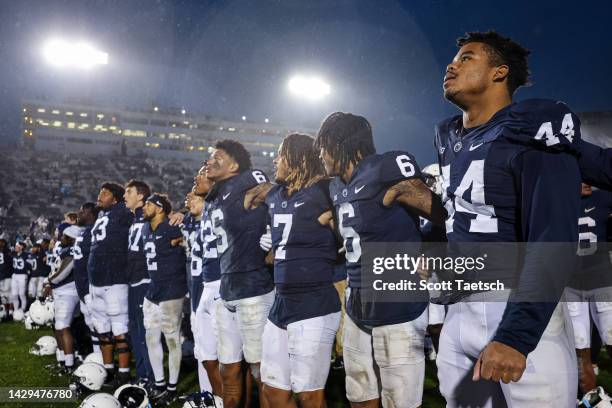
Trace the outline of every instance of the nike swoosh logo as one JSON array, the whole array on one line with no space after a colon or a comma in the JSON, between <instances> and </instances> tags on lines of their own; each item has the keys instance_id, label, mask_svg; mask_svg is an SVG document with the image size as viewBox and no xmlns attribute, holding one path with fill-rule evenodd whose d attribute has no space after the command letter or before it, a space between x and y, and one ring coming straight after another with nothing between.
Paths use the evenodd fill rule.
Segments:
<instances>
[{"instance_id":1,"label":"nike swoosh logo","mask_svg":"<svg viewBox=\"0 0 612 408\"><path fill-rule=\"evenodd\" d=\"M215 301L221 298L219 297L213 297L213 301Z\"/></svg>"},{"instance_id":2,"label":"nike swoosh logo","mask_svg":"<svg viewBox=\"0 0 612 408\"><path fill-rule=\"evenodd\" d=\"M355 190L355 194L359 193L365 186L364 184L363 186L362 186L358 188L356 186Z\"/></svg>"},{"instance_id":3,"label":"nike swoosh logo","mask_svg":"<svg viewBox=\"0 0 612 408\"><path fill-rule=\"evenodd\" d=\"M596 207L590 207L592 208L585 209L585 213L588 213L594 210Z\"/></svg>"},{"instance_id":4,"label":"nike swoosh logo","mask_svg":"<svg viewBox=\"0 0 612 408\"><path fill-rule=\"evenodd\" d=\"M299 207L305 204L305 202L301 202L301 203L296 202L294 205L295 208Z\"/></svg>"},{"instance_id":5,"label":"nike swoosh logo","mask_svg":"<svg viewBox=\"0 0 612 408\"><path fill-rule=\"evenodd\" d=\"M223 195L223 200L224 200L232 193L230 192L228 193Z\"/></svg>"},{"instance_id":6,"label":"nike swoosh logo","mask_svg":"<svg viewBox=\"0 0 612 408\"><path fill-rule=\"evenodd\" d=\"M484 144L484 142L482 142L480 143L475 145L473 144L470 146L469 151L471 151L475 150Z\"/></svg>"},{"instance_id":7,"label":"nike swoosh logo","mask_svg":"<svg viewBox=\"0 0 612 408\"><path fill-rule=\"evenodd\" d=\"M154 238L157 239L155 240L163 238L160 236L158 236Z\"/></svg>"}]
</instances>

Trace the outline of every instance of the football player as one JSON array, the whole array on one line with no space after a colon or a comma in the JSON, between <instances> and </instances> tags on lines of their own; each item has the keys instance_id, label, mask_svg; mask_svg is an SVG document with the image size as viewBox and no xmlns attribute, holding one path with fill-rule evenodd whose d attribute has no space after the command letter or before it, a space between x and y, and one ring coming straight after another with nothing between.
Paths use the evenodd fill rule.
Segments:
<instances>
[{"instance_id":1,"label":"football player","mask_svg":"<svg viewBox=\"0 0 612 408\"><path fill-rule=\"evenodd\" d=\"M13 255L13 273L11 283L11 289L13 308L14 311L20 310L20 311L25 313L27 302L27 298L26 294L27 288L27 282L31 269L30 263L27 262L27 254L25 251L27 247L26 243L22 241L16 243L15 248L15 252Z\"/></svg>"},{"instance_id":2,"label":"football player","mask_svg":"<svg viewBox=\"0 0 612 408\"><path fill-rule=\"evenodd\" d=\"M154 193L146 201L143 211L144 218L147 222L142 228L142 241L148 270L151 281L143 305L143 320L146 332L146 340L150 363L154 374L155 386L149 394L157 406L169 405L177 399L177 387L182 354L180 338L180 327L184 300L187 290L184 249L181 244L183 238L179 227L169 225L168 217L172 209L171 203L166 195ZM163 361L164 354L161 339L163 333L168 351L168 361L169 373L167 387L165 380Z\"/></svg>"},{"instance_id":3,"label":"football player","mask_svg":"<svg viewBox=\"0 0 612 408\"><path fill-rule=\"evenodd\" d=\"M189 272L188 281L191 310L190 320L192 331L195 331L195 314L203 289L203 283L201 275L202 269L202 247L201 243L196 242L200 231L202 215L204 207L204 197L191 192L189 195L189 214L185 218L181 228L183 235L183 239L187 242L185 246L189 253L187 266Z\"/></svg>"},{"instance_id":4,"label":"football player","mask_svg":"<svg viewBox=\"0 0 612 408\"><path fill-rule=\"evenodd\" d=\"M91 241L91 231L98 215L99 209L94 202L86 202L81 206L77 215L77 225L80 229L80 234L75 240L72 251L74 263L73 275L77 293L80 301L80 310L84 317L85 323L89 327L93 351L101 355L100 343L91 320L91 296L89 293L89 278L87 270L87 265L90 253Z\"/></svg>"},{"instance_id":5,"label":"football player","mask_svg":"<svg viewBox=\"0 0 612 408\"><path fill-rule=\"evenodd\" d=\"M295 407L294 393L300 407L320 407L325 405L324 389L330 368L332 349L340 321L340 301L333 283L334 268L337 257L338 245L333 224L332 204L329 198L329 181L313 144L314 138L301 134L291 134L284 138L274 162L276 169L276 185L267 193L266 204L269 212L270 232L262 237L260 244L265 251L272 249L274 257L275 298L263 334L261 373L265 396L270 407Z\"/></svg>"},{"instance_id":6,"label":"football player","mask_svg":"<svg viewBox=\"0 0 612 408\"><path fill-rule=\"evenodd\" d=\"M595 374L591 362L591 316L602 340L606 345L608 350L612 352L612 292L612 281L610 260L607 233L612 212L612 194L608 191L593 189L590 185L583 183L581 193L581 213L578 220L580 247L578 253L581 257L581 269L572 276L565 294L574 331L574 339L579 368L579 385L582 393L586 393L596 388Z\"/></svg>"},{"instance_id":7,"label":"football player","mask_svg":"<svg viewBox=\"0 0 612 408\"><path fill-rule=\"evenodd\" d=\"M43 280L50 274L50 267L46 264L45 259L46 255L40 243L33 244L28 262L30 263L32 270L28 287L28 296L32 299L42 296Z\"/></svg>"},{"instance_id":8,"label":"football player","mask_svg":"<svg viewBox=\"0 0 612 408\"><path fill-rule=\"evenodd\" d=\"M180 225L181 231L183 235L183 243L186 255L186 262L187 280L189 289L189 297L192 298L192 289L194 285L192 285L191 265L191 251L192 245L195 240L197 233L197 229L200 223L201 218L201 209L199 215L197 212L191 211L191 203L194 195L192 191L191 191L185 195L184 206L187 211ZM193 298L190 303L194 303Z\"/></svg>"},{"instance_id":9,"label":"football player","mask_svg":"<svg viewBox=\"0 0 612 408\"><path fill-rule=\"evenodd\" d=\"M576 220L579 210L580 173L575 157L571 154L572 142L580 137L579 120L563 103L541 99L512 103L513 92L528 82L527 50L512 40L493 32L473 32L458 40L459 51L447 67L443 83L444 97L463 112L436 126L435 144L443 180L443 199L449 214L446 223L448 243L528 242L523 256L513 254L509 245L504 267L481 270L479 278L485 280L488 272L513 274L510 283L517 282L511 295L548 290L546 301L507 301L507 294L491 291L469 295L467 301L451 304L442 330L437 361L440 389L449 407L470 406L541 406L574 407L577 384L575 355L565 322L566 308L557 302L577 261L574 248L578 231ZM550 246L532 245L542 242L555 242Z\"/></svg>"},{"instance_id":10,"label":"football player","mask_svg":"<svg viewBox=\"0 0 612 408\"><path fill-rule=\"evenodd\" d=\"M129 230L134 216L124 203L124 187L115 183L107 182L102 184L98 197L97 203L101 210L91 232L91 247L88 262L88 271L90 286L92 321L100 340L105 367L108 371L107 382L115 388L130 381L130 371L129 367L130 353L127 335L128 329L128 288L127 257ZM117 352L119 371L115 376L113 351Z\"/></svg>"},{"instance_id":11,"label":"football player","mask_svg":"<svg viewBox=\"0 0 612 408\"><path fill-rule=\"evenodd\" d=\"M0 241L0 303L3 304L7 313L6 318L8 318L9 312L12 308L12 303L11 284L13 269L13 263L10 248L7 241L3 237Z\"/></svg>"},{"instance_id":12,"label":"football player","mask_svg":"<svg viewBox=\"0 0 612 408\"><path fill-rule=\"evenodd\" d=\"M220 294L223 302L217 309L217 318L219 346L219 359L223 381L223 400L225 408L232 408L241 404L244 396L243 389L242 363L243 357L250 364L251 372L259 388L260 404L265 408L259 369L261 358L262 333L274 298L272 274L265 264L265 253L259 246L259 240L266 230L266 209L263 205L253 209L245 209L245 196L247 191L261 183L267 182L266 176L260 171L251 169L250 155L243 145L233 140L223 140L216 143L212 154L206 165L206 176L216 184L207 197L210 208L213 233L217 236L217 249L221 270Z\"/></svg>"},{"instance_id":13,"label":"football player","mask_svg":"<svg viewBox=\"0 0 612 408\"><path fill-rule=\"evenodd\" d=\"M194 337L195 341L194 354L196 358L200 363L198 369L200 384L200 390L213 393L217 405L221 407L223 394L222 381L219 366L217 347L218 342L216 316L217 307L220 302L220 266L216 247L217 239L213 232L210 210L210 204L205 202L198 235L192 249L192 276L199 273L203 284L203 288L195 315L195 328ZM204 197L210 192L213 185L212 181L207 178L205 172L205 167L202 167L195 177L193 191L195 195Z\"/></svg>"},{"instance_id":14,"label":"football player","mask_svg":"<svg viewBox=\"0 0 612 408\"><path fill-rule=\"evenodd\" d=\"M349 285L347 290L343 342L347 397L353 406L366 407L389 406L414 407L421 405L424 380L424 337L427 324L427 296L421 301L401 302L375 302L365 296L361 283L361 271L362 243L389 242L421 242L418 215L428 217L440 225L446 215L438 197L431 193L423 181L419 167L411 154L399 150L376 155L371 126L365 117L337 111L326 118L317 135L316 144L328 175L333 176L330 192L344 244Z\"/></svg>"},{"instance_id":15,"label":"football player","mask_svg":"<svg viewBox=\"0 0 612 408\"><path fill-rule=\"evenodd\" d=\"M143 317L143 305L146 294L149 288L150 280L143 248L142 231L145 222L143 210L146 200L151 194L150 186L141 180L130 180L125 186L124 200L127 208L131 210L134 215L132 224L129 230L127 268L129 286L128 293L129 334L132 351L134 354L136 367L137 383L148 387L153 379L153 373L150 362L146 342L146 334Z\"/></svg>"},{"instance_id":16,"label":"football player","mask_svg":"<svg viewBox=\"0 0 612 408\"><path fill-rule=\"evenodd\" d=\"M74 356L73 339L70 327L76 309L79 302L79 298L75 283L73 270L74 266L73 253L72 248L76 239L81 235L80 227L75 226L71 226L64 229L60 239L61 247L60 254L56 260L57 264L53 271L44 281L43 297L49 297L52 293L54 300L53 304L54 310L54 326L56 339L58 339L58 347L63 353L64 373L71 374L74 368Z\"/></svg>"}]
</instances>

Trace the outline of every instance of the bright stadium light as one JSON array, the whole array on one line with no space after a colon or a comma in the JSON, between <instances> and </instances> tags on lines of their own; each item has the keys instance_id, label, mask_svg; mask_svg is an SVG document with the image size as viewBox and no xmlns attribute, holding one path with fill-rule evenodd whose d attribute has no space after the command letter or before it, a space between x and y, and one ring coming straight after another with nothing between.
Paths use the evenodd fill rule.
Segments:
<instances>
[{"instance_id":1,"label":"bright stadium light","mask_svg":"<svg viewBox=\"0 0 612 408\"><path fill-rule=\"evenodd\" d=\"M59 39L54 39L46 42L43 48L43 53L48 63L57 67L72 67L82 69L88 69L98 65L104 65L108 64L108 54L97 49L91 45L84 42L71 42Z\"/></svg>"},{"instance_id":2,"label":"bright stadium light","mask_svg":"<svg viewBox=\"0 0 612 408\"><path fill-rule=\"evenodd\" d=\"M291 93L297 96L314 101L319 100L330 94L331 89L330 85L321 79L316 77L307 77L300 75L296 75L290 79L288 86Z\"/></svg>"}]
</instances>

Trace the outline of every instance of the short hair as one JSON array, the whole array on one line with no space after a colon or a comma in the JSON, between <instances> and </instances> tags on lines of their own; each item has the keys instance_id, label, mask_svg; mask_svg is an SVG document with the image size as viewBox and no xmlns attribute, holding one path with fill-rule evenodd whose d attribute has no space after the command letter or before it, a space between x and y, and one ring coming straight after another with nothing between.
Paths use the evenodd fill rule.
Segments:
<instances>
[{"instance_id":1,"label":"short hair","mask_svg":"<svg viewBox=\"0 0 612 408\"><path fill-rule=\"evenodd\" d=\"M75 212L67 212L64 214L64 218L67 218L74 222L76 222L77 217L77 213Z\"/></svg>"},{"instance_id":2,"label":"short hair","mask_svg":"<svg viewBox=\"0 0 612 408\"><path fill-rule=\"evenodd\" d=\"M147 200L147 199L151 194L151 190L148 184L143 181L131 179L125 185L126 190L127 188L132 187L136 189L137 193L142 195L143 197L143 202Z\"/></svg>"},{"instance_id":3,"label":"short hair","mask_svg":"<svg viewBox=\"0 0 612 408\"><path fill-rule=\"evenodd\" d=\"M356 164L360 158L358 153L361 153L361 158L377 153L374 145L371 126L365 117L348 113L340 112L336 112L329 115L323 122L315 140L315 147L317 150L324 149L336 160L341 171L345 170L350 163Z\"/></svg>"},{"instance_id":4,"label":"short hair","mask_svg":"<svg viewBox=\"0 0 612 408\"><path fill-rule=\"evenodd\" d=\"M168 195L159 193L154 193L149 196L149 197L147 201L151 202L161 207L166 215L170 214L172 211L172 205Z\"/></svg>"},{"instance_id":5,"label":"short hair","mask_svg":"<svg viewBox=\"0 0 612 408\"><path fill-rule=\"evenodd\" d=\"M95 203L91 202L84 202L86 203L82 204L81 208L88 211L92 214L94 218L97 218L100 209Z\"/></svg>"},{"instance_id":6,"label":"short hair","mask_svg":"<svg viewBox=\"0 0 612 408\"><path fill-rule=\"evenodd\" d=\"M15 244L19 245L25 249L27 248L27 243L24 241L19 241Z\"/></svg>"},{"instance_id":7,"label":"short hair","mask_svg":"<svg viewBox=\"0 0 612 408\"><path fill-rule=\"evenodd\" d=\"M125 192L124 188L119 184L118 183L110 182L106 182L102 184L101 189L106 189L110 191L115 199L118 203L124 201L123 196Z\"/></svg>"},{"instance_id":8,"label":"short hair","mask_svg":"<svg viewBox=\"0 0 612 408\"><path fill-rule=\"evenodd\" d=\"M241 173L251 169L252 167L251 158L250 154L243 145L239 142L234 140L228 139L224 139L216 142L214 146L215 149L220 149L224 151L238 164L239 168L239 173Z\"/></svg>"},{"instance_id":9,"label":"short hair","mask_svg":"<svg viewBox=\"0 0 612 408\"><path fill-rule=\"evenodd\" d=\"M314 146L314 138L306 134L294 133L284 137L278 156L284 158L289 168L289 174L284 182L291 189L298 190L311 185L315 180L320 179L325 176L325 169L317 151Z\"/></svg>"},{"instance_id":10,"label":"short hair","mask_svg":"<svg viewBox=\"0 0 612 408\"><path fill-rule=\"evenodd\" d=\"M529 77L530 73L527 61L530 51L508 37L505 37L493 30L485 32L467 32L464 36L457 39L457 46L460 48L466 44L475 42L482 43L489 56L492 66L507 65L509 69L507 84L510 96L520 87L529 85Z\"/></svg>"}]
</instances>

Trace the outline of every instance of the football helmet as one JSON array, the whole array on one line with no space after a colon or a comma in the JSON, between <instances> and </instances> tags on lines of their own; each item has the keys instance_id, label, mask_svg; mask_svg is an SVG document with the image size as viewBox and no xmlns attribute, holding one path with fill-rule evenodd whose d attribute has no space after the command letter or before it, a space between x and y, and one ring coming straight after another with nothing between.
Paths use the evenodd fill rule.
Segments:
<instances>
[{"instance_id":1,"label":"football helmet","mask_svg":"<svg viewBox=\"0 0 612 408\"><path fill-rule=\"evenodd\" d=\"M107 372L103 365L93 362L86 362L79 366L72 374L73 381L69 388L73 389L77 394L81 394L100 390L105 381L107 376Z\"/></svg>"},{"instance_id":2,"label":"football helmet","mask_svg":"<svg viewBox=\"0 0 612 408\"><path fill-rule=\"evenodd\" d=\"M439 166L437 163L433 163L424 167L422 170L422 173L425 178L426 183L429 188L437 195L442 195L442 179Z\"/></svg>"},{"instance_id":3,"label":"football helmet","mask_svg":"<svg viewBox=\"0 0 612 408\"><path fill-rule=\"evenodd\" d=\"M51 336L46 335L38 339L35 344L30 350L30 354L41 356L48 355L54 355L56 351L57 347L57 342L55 338Z\"/></svg>"},{"instance_id":4,"label":"football helmet","mask_svg":"<svg viewBox=\"0 0 612 408\"><path fill-rule=\"evenodd\" d=\"M53 306L52 302L46 301L35 300L32 304L29 309L29 314L33 322L38 325L44 325L52 321L54 316Z\"/></svg>"},{"instance_id":5,"label":"football helmet","mask_svg":"<svg viewBox=\"0 0 612 408\"><path fill-rule=\"evenodd\" d=\"M181 397L180 400L184 401L183 408L223 408L222 398L213 395L212 393L206 391L199 393L194 393L184 397Z\"/></svg>"},{"instance_id":6,"label":"football helmet","mask_svg":"<svg viewBox=\"0 0 612 408\"><path fill-rule=\"evenodd\" d=\"M25 316L24 312L20 309L16 309L13 313L13 320L16 321L20 322L24 320Z\"/></svg>"},{"instance_id":7,"label":"football helmet","mask_svg":"<svg viewBox=\"0 0 612 408\"><path fill-rule=\"evenodd\" d=\"M85 398L79 407L82 408L122 408L121 403L113 395L105 393L95 393Z\"/></svg>"},{"instance_id":8,"label":"football helmet","mask_svg":"<svg viewBox=\"0 0 612 408\"><path fill-rule=\"evenodd\" d=\"M32 320L29 314L29 312L26 312L25 315L24 321L25 329L27 330L31 330L38 329L38 325L35 324Z\"/></svg>"},{"instance_id":9,"label":"football helmet","mask_svg":"<svg viewBox=\"0 0 612 408\"><path fill-rule=\"evenodd\" d=\"M612 399L606 393L603 388L604 387L599 386L585 394L581 401L580 401L577 408L612 408Z\"/></svg>"},{"instance_id":10,"label":"football helmet","mask_svg":"<svg viewBox=\"0 0 612 408\"><path fill-rule=\"evenodd\" d=\"M148 395L146 389L138 385L128 384L124 384L115 391L114 395L119 401L124 408L145 408L150 407Z\"/></svg>"},{"instance_id":11,"label":"football helmet","mask_svg":"<svg viewBox=\"0 0 612 408\"><path fill-rule=\"evenodd\" d=\"M88 354L85 358L83 362L85 363L92 362L97 363L104 366L102 354L100 353L93 352L93 353Z\"/></svg>"}]
</instances>

